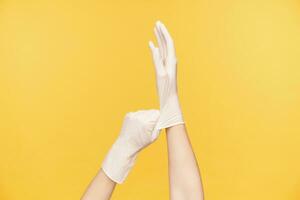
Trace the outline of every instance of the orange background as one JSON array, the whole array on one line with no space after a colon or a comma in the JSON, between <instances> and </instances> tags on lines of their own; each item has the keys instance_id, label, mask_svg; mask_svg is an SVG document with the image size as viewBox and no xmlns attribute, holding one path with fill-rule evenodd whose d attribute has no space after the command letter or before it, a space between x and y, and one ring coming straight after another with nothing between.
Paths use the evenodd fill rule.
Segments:
<instances>
[{"instance_id":1,"label":"orange background","mask_svg":"<svg viewBox=\"0 0 300 200\"><path fill-rule=\"evenodd\" d=\"M0 196L0 200L31 200L36 199L51 200L55 199L68 200L79 199L85 188L100 166L103 158L118 135L125 113L143 108L158 108L153 67L147 41L154 39L153 30L154 23L158 18L167 25L175 41L179 63L179 87L184 115L203 177L206 200L267 200L300 200L300 45L300 2L288 0L238 0L198 0L106 1L102 0L70 1L43 0L39 1L1 0L0 5ZM142 152L134 169L125 183L116 189L113 199L131 200L168 199L167 161L166 142L163 134L158 141Z\"/></svg>"}]
</instances>

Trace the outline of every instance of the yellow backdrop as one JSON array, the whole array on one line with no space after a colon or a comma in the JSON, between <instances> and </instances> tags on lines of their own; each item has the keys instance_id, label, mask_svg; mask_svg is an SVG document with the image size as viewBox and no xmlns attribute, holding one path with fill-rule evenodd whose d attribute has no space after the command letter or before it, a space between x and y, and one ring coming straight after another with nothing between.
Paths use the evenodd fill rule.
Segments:
<instances>
[{"instance_id":1,"label":"yellow backdrop","mask_svg":"<svg viewBox=\"0 0 300 200\"><path fill-rule=\"evenodd\" d=\"M158 108L158 103L155 89L154 70L148 45L149 39L154 39L153 30L154 22L159 18L165 23L174 37L179 63L179 83L180 95L185 118L194 148L202 173L207 200L295 200L300 199L300 11L300 2L288 0L197 0L107 1L103 0L71 1L33 1L1 0L0 6L0 200L7 200L70 200L79 199L85 188L100 166L103 158L118 135L125 113L143 108ZM168 199L167 156L165 136L162 134L158 141L142 152L134 169L125 183L116 189L112 199L142 200Z\"/></svg>"}]
</instances>

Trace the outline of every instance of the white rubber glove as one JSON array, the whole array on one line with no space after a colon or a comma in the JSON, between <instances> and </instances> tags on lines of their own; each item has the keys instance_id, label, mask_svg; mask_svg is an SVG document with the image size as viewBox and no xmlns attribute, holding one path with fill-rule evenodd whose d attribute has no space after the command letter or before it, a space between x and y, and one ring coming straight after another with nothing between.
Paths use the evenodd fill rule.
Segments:
<instances>
[{"instance_id":1,"label":"white rubber glove","mask_svg":"<svg viewBox=\"0 0 300 200\"><path fill-rule=\"evenodd\" d=\"M104 172L109 178L118 183L122 183L124 181L135 162L138 152L147 146L155 140L159 135L159 130L153 130L159 118L159 110L141 110L143 111L132 112L128 113L125 117L120 134L116 141L113 145L102 164L102 168Z\"/></svg>"},{"instance_id":2,"label":"white rubber glove","mask_svg":"<svg viewBox=\"0 0 300 200\"><path fill-rule=\"evenodd\" d=\"M157 125L156 129L161 129L170 127L176 125L180 124L184 124L184 122L179 102L177 91L176 70L177 66L177 62L174 45L173 41L169 33L164 25L159 21L157 21L154 30L158 44L158 47L155 47L152 41L149 42L149 46L152 52L153 60L155 67L157 88L159 97L160 105L160 118Z\"/></svg>"}]
</instances>

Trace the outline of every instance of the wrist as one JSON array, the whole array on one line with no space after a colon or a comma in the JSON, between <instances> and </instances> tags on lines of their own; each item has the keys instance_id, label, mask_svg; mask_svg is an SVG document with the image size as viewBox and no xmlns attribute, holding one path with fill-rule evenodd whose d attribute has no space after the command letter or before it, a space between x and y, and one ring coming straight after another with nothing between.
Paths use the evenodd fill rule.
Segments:
<instances>
[{"instance_id":1,"label":"wrist","mask_svg":"<svg viewBox=\"0 0 300 200\"><path fill-rule=\"evenodd\" d=\"M161 106L161 115L159 121L159 125L158 125L160 129L169 127L180 124L184 124L184 121L180 105L178 95L176 94L172 95L171 94Z\"/></svg>"}]
</instances>

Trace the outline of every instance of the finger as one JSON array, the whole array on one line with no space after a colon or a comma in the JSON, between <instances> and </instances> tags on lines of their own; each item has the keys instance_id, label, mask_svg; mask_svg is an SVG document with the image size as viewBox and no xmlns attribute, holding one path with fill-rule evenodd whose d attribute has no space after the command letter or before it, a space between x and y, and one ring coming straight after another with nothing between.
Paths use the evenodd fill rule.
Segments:
<instances>
[{"instance_id":1,"label":"finger","mask_svg":"<svg viewBox=\"0 0 300 200\"><path fill-rule=\"evenodd\" d=\"M163 36L166 41L167 49L168 53L172 54L171 53L175 54L175 52L173 40L170 34L167 29L163 23L159 21L158 24Z\"/></svg>"},{"instance_id":2,"label":"finger","mask_svg":"<svg viewBox=\"0 0 300 200\"><path fill-rule=\"evenodd\" d=\"M149 41L149 46L152 52L153 53L155 49L154 43L151 41Z\"/></svg>"},{"instance_id":3,"label":"finger","mask_svg":"<svg viewBox=\"0 0 300 200\"><path fill-rule=\"evenodd\" d=\"M162 33L159 27L157 27L159 36L161 39L163 48L164 62L165 62L168 57L168 55L167 42Z\"/></svg>"},{"instance_id":4,"label":"finger","mask_svg":"<svg viewBox=\"0 0 300 200\"><path fill-rule=\"evenodd\" d=\"M156 124L156 123L158 120L160 115L160 111L155 109L150 109L148 110L142 110L141 113L143 115L144 119L144 121L151 123ZM153 127L154 129L154 126Z\"/></svg>"},{"instance_id":5,"label":"finger","mask_svg":"<svg viewBox=\"0 0 300 200\"><path fill-rule=\"evenodd\" d=\"M163 42L159 34L157 27L154 27L154 31L158 44L159 51L162 58L163 59L164 59L164 55Z\"/></svg>"},{"instance_id":6,"label":"finger","mask_svg":"<svg viewBox=\"0 0 300 200\"><path fill-rule=\"evenodd\" d=\"M157 47L155 47L153 42L151 41L149 41L149 46L152 52L153 62L155 66L155 69L158 74L163 74L165 72L162 64L162 60L160 55L159 50Z\"/></svg>"},{"instance_id":7,"label":"finger","mask_svg":"<svg viewBox=\"0 0 300 200\"><path fill-rule=\"evenodd\" d=\"M158 21L157 24L161 30L163 34L167 41L172 41L172 38L165 25L160 21Z\"/></svg>"},{"instance_id":8,"label":"finger","mask_svg":"<svg viewBox=\"0 0 300 200\"><path fill-rule=\"evenodd\" d=\"M163 61L166 59L167 55L167 49L166 42L163 36L159 26L157 22L156 24L156 30L157 34L160 39L162 48L162 53Z\"/></svg>"},{"instance_id":9,"label":"finger","mask_svg":"<svg viewBox=\"0 0 300 200\"><path fill-rule=\"evenodd\" d=\"M155 126L153 130L152 129L151 138L152 142L157 139L160 133L160 129L157 129Z\"/></svg>"}]
</instances>

